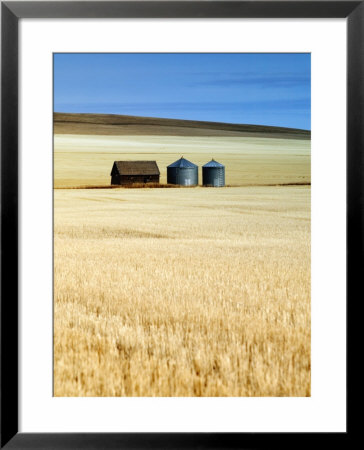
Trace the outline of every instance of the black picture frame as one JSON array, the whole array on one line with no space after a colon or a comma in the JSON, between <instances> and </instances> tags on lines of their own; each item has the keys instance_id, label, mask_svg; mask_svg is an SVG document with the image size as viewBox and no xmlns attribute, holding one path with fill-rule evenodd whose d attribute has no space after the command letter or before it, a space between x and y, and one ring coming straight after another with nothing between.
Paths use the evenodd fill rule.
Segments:
<instances>
[{"instance_id":1,"label":"black picture frame","mask_svg":"<svg viewBox=\"0 0 364 450\"><path fill-rule=\"evenodd\" d=\"M139 1L109 2L105 1L39 2L5 1L1 3L1 448L18 449L70 449L177 448L262 448L275 446L295 448L307 444L313 437L317 443L325 443L331 438L342 447L346 447L352 432L350 421L350 409L347 410L347 432L341 433L204 433L18 433L18 262L18 74L18 21L22 18L243 18L347 18L347 233L347 305L358 300L357 291L364 268L363 259L364 163L364 1L164 1ZM351 375L348 357L347 376Z\"/></svg>"}]
</instances>

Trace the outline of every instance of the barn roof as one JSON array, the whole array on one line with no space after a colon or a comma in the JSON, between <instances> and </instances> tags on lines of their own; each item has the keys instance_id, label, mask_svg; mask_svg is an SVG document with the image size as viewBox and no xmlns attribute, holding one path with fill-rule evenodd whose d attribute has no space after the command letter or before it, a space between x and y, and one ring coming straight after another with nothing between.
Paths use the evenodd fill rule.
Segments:
<instances>
[{"instance_id":1,"label":"barn roof","mask_svg":"<svg viewBox=\"0 0 364 450\"><path fill-rule=\"evenodd\" d=\"M157 165L156 161L114 161L114 165L121 176L122 175L161 175Z\"/></svg>"},{"instance_id":2,"label":"barn roof","mask_svg":"<svg viewBox=\"0 0 364 450\"><path fill-rule=\"evenodd\" d=\"M206 168L213 167L221 168L225 167L224 165L218 162L213 159L212 160L204 165L202 166Z\"/></svg>"},{"instance_id":3,"label":"barn roof","mask_svg":"<svg viewBox=\"0 0 364 450\"><path fill-rule=\"evenodd\" d=\"M198 167L198 166L186 159L182 157L181 158L168 166L166 167L171 168L194 168Z\"/></svg>"}]
</instances>

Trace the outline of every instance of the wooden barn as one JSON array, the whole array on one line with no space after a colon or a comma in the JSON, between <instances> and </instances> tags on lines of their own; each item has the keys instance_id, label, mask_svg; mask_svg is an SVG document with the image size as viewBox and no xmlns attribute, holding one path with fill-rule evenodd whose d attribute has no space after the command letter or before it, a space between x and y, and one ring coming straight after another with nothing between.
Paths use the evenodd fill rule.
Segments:
<instances>
[{"instance_id":1,"label":"wooden barn","mask_svg":"<svg viewBox=\"0 0 364 450\"><path fill-rule=\"evenodd\" d=\"M115 161L112 168L111 174L111 185L126 185L136 183L159 183L160 177L160 172L158 167L156 161Z\"/></svg>"}]
</instances>

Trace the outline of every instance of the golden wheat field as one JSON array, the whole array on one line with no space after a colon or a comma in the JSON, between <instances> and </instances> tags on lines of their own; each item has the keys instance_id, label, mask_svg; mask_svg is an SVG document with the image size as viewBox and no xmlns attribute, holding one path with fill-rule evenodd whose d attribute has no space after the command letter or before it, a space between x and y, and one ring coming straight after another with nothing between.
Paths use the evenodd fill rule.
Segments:
<instances>
[{"instance_id":1,"label":"golden wheat field","mask_svg":"<svg viewBox=\"0 0 364 450\"><path fill-rule=\"evenodd\" d=\"M310 186L247 186L246 187L157 189L54 189L54 396L310 396ZM64 153L58 156L55 146L55 186L73 178L73 171L66 177ZM309 177L308 165L296 172ZM203 153L192 160L206 159Z\"/></svg>"}]
</instances>

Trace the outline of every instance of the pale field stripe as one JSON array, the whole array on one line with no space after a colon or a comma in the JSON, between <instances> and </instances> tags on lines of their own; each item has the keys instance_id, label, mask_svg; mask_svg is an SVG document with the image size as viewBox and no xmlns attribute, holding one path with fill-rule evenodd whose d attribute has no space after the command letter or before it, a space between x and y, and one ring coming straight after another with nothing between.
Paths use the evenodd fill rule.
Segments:
<instances>
[{"instance_id":1,"label":"pale field stripe","mask_svg":"<svg viewBox=\"0 0 364 450\"><path fill-rule=\"evenodd\" d=\"M162 183L166 183L166 166L183 156L201 166L213 158L223 163L226 167L226 183L231 185L270 184L310 182L310 154L311 142L307 140L300 140L240 137L195 137L153 136L98 136L70 135L54 135L54 175L55 187L89 185L109 185L111 168L114 160L141 160L149 159L156 160L160 169ZM199 168L200 182L202 174Z\"/></svg>"}]
</instances>

